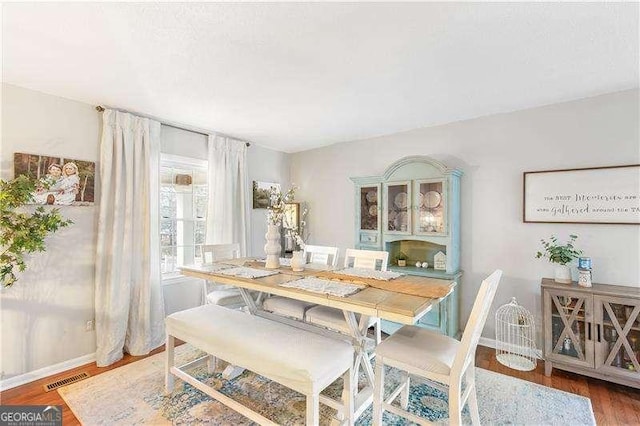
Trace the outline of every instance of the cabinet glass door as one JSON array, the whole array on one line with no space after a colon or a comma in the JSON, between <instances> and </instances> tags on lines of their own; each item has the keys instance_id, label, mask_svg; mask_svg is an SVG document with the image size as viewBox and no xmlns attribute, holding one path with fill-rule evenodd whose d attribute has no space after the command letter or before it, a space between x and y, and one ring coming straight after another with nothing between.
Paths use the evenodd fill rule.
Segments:
<instances>
[{"instance_id":1,"label":"cabinet glass door","mask_svg":"<svg viewBox=\"0 0 640 426\"><path fill-rule=\"evenodd\" d=\"M640 301L631 299L625 299L617 297L595 296L594 301L596 309L596 322L598 326L597 334L596 367L602 370L606 370L632 377L640 378Z\"/></svg>"},{"instance_id":2,"label":"cabinet glass door","mask_svg":"<svg viewBox=\"0 0 640 426\"><path fill-rule=\"evenodd\" d=\"M364 186L360 188L360 210L359 214L360 222L360 230L379 231L379 187L375 185L373 186Z\"/></svg>"},{"instance_id":3,"label":"cabinet glass door","mask_svg":"<svg viewBox=\"0 0 640 426\"><path fill-rule=\"evenodd\" d=\"M444 180L430 180L420 180L415 182L415 195L414 204L416 212L415 228L414 233L425 235L447 235L446 210L447 202L445 184Z\"/></svg>"},{"instance_id":4,"label":"cabinet glass door","mask_svg":"<svg viewBox=\"0 0 640 426\"><path fill-rule=\"evenodd\" d=\"M357 233L357 248L364 249L371 249L375 250L380 248L381 227L381 210L380 206L381 198L380 184L373 184L361 186L356 189L357 217L358 232Z\"/></svg>"},{"instance_id":5,"label":"cabinet glass door","mask_svg":"<svg viewBox=\"0 0 640 426\"><path fill-rule=\"evenodd\" d=\"M545 348L547 358L559 360L576 365L593 367L593 342L591 325L592 307L593 300L590 295L577 292L549 290L545 290L545 314L550 320L551 327L546 327L545 334L546 343Z\"/></svg>"},{"instance_id":6,"label":"cabinet glass door","mask_svg":"<svg viewBox=\"0 0 640 426\"><path fill-rule=\"evenodd\" d=\"M411 234L411 187L410 182L394 182L385 184L386 196L385 226L387 232L398 234Z\"/></svg>"}]
</instances>

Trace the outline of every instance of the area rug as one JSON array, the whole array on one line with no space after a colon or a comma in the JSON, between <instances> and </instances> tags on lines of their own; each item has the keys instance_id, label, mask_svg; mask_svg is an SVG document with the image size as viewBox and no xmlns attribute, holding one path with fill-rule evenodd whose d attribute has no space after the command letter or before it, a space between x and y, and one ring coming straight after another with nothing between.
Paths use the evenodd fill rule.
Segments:
<instances>
[{"instance_id":1,"label":"area rug","mask_svg":"<svg viewBox=\"0 0 640 426\"><path fill-rule=\"evenodd\" d=\"M135 425L139 424L160 425L180 424L185 425L248 425L252 422L191 386L176 378L176 387L172 395L164 396L164 352L59 389L59 393L83 425ZM596 425L590 399L477 368L476 372L477 390L481 421L485 424L560 425ZM234 380L228 381L221 378L222 363L214 374L208 374L205 366L194 367L189 373L279 424L286 425L304 425L305 397L276 383L247 371ZM425 384L418 384L411 387L409 410L440 424L448 424L447 395ZM204 354L188 345L176 347L176 361L179 366ZM329 424L335 411L321 404L321 424ZM385 413L384 425L403 425L408 423L393 414ZM337 381L324 392L334 397L340 395L342 384ZM371 425L371 407L358 420L357 425ZM391 370L385 379L391 389L398 376ZM462 417L465 423L472 423L466 408Z\"/></svg>"}]
</instances>

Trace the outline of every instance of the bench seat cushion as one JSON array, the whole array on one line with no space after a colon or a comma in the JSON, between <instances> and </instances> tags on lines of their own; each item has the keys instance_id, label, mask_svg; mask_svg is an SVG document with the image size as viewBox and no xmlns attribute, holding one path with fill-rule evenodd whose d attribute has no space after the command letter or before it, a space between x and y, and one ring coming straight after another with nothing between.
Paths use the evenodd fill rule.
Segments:
<instances>
[{"instance_id":1,"label":"bench seat cushion","mask_svg":"<svg viewBox=\"0 0 640 426\"><path fill-rule=\"evenodd\" d=\"M353 346L347 342L323 336L274 321L214 305L205 305L191 309L174 313L166 318L166 326L167 334L189 343L206 352L238 366L243 367L295 390L307 394L317 393L348 370L353 361Z\"/></svg>"}]
</instances>

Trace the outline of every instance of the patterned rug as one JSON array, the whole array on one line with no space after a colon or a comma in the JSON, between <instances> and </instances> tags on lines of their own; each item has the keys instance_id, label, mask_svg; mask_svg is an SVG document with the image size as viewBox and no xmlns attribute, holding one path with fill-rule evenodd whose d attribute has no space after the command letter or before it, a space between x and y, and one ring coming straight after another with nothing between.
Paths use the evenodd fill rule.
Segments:
<instances>
[{"instance_id":1,"label":"patterned rug","mask_svg":"<svg viewBox=\"0 0 640 426\"><path fill-rule=\"evenodd\" d=\"M192 425L248 425L252 422L177 378L174 393L167 396L163 395L164 377L164 352L59 389L59 393L83 425L133 425L140 424L163 425L177 424ZM476 372L477 390L482 424L573 425L595 425L590 399L477 368ZM220 363L218 370L209 375L204 366L195 367L189 373L279 424L286 425L304 425L305 397L276 383L247 371L233 381L226 381L220 377L224 365ZM409 410L437 423L448 424L447 395L425 384L418 384L411 387ZM176 350L177 365L182 365L203 354L188 345L181 345ZM321 405L321 424L329 424L335 410ZM385 412L384 425L402 425L408 423L394 415ZM334 397L340 395L342 385L337 381L324 392ZM357 425L371 425L371 407L358 420ZM390 371L385 380L391 388L397 375ZM462 420L470 424L470 418L466 408Z\"/></svg>"}]
</instances>

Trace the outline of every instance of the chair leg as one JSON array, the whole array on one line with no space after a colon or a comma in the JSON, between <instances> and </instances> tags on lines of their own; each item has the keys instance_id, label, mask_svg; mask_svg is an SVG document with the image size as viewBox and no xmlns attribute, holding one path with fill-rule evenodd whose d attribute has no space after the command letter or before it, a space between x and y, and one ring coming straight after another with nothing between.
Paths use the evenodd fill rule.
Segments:
<instances>
[{"instance_id":1,"label":"chair leg","mask_svg":"<svg viewBox=\"0 0 640 426\"><path fill-rule=\"evenodd\" d=\"M381 426L382 422L383 410L382 405L384 401L384 369L383 358L380 356L376 356L375 365L375 378L373 398L373 426Z\"/></svg>"},{"instance_id":2,"label":"chair leg","mask_svg":"<svg viewBox=\"0 0 640 426\"><path fill-rule=\"evenodd\" d=\"M381 342L381 331L382 333L381 326L381 320L378 318L377 317L374 327L376 341L376 345L379 345Z\"/></svg>"},{"instance_id":3,"label":"chair leg","mask_svg":"<svg viewBox=\"0 0 640 426\"><path fill-rule=\"evenodd\" d=\"M407 372L403 373L405 376L403 379L405 383L405 385L401 393L401 407L406 411L408 407L409 397L410 390L409 392L410 384L410 376Z\"/></svg>"},{"instance_id":4,"label":"chair leg","mask_svg":"<svg viewBox=\"0 0 640 426\"><path fill-rule=\"evenodd\" d=\"M207 369L209 374L213 374L215 371L217 363L217 359L215 356L211 355L209 355L207 359Z\"/></svg>"},{"instance_id":5,"label":"chair leg","mask_svg":"<svg viewBox=\"0 0 640 426\"><path fill-rule=\"evenodd\" d=\"M461 414L462 409L461 402L461 385L459 380L454 381L456 382L450 384L449 389L449 424L453 426L457 426L462 424L462 418Z\"/></svg>"},{"instance_id":6,"label":"chair leg","mask_svg":"<svg viewBox=\"0 0 640 426\"><path fill-rule=\"evenodd\" d=\"M471 388L468 398L468 403L473 426L474 425L480 426L480 420L475 383L475 369L472 364L468 370L466 375L468 380L466 380L467 386Z\"/></svg>"}]
</instances>

